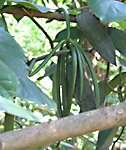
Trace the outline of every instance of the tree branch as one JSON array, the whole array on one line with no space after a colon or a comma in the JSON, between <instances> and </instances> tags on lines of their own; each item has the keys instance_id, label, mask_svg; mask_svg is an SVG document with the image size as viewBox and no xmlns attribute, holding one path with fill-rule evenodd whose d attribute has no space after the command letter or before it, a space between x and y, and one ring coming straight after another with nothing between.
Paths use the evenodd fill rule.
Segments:
<instances>
[{"instance_id":1,"label":"tree branch","mask_svg":"<svg viewBox=\"0 0 126 150\"><path fill-rule=\"evenodd\" d=\"M70 116L50 122L51 123L44 123L37 126L31 127L26 128L19 131L12 131L0 134L0 150L10 150L10 149L14 150L18 150L22 149L23 150L36 148L42 146L42 147L55 143L56 141L63 140L69 137L74 137L82 135L91 132L99 130L104 130L118 126L126 124L126 102L124 102L116 106L114 106L102 108L82 113L76 116ZM24 139L25 136L25 141Z\"/></svg>"},{"instance_id":2,"label":"tree branch","mask_svg":"<svg viewBox=\"0 0 126 150\"><path fill-rule=\"evenodd\" d=\"M30 14L30 18L31 17L44 18L45 18L53 20L64 21L65 21L65 18L63 13L55 12L51 12L43 13L39 11L31 9L25 8L25 11L26 9L28 13L25 12L24 12L22 8L24 7L20 6L17 6L17 5L15 6L5 6L1 9L0 10L1 13L5 13L15 15L22 17L25 16L29 16L28 14ZM72 22L76 22L76 16L74 15L70 15L70 21Z\"/></svg>"}]
</instances>

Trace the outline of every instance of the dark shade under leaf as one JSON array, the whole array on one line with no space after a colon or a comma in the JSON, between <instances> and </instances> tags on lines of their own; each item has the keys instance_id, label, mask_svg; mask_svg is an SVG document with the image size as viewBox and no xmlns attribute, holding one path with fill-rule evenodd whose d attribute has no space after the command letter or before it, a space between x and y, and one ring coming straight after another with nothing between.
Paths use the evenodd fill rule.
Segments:
<instances>
[{"instance_id":1,"label":"dark shade under leaf","mask_svg":"<svg viewBox=\"0 0 126 150\"><path fill-rule=\"evenodd\" d=\"M120 30L118 29L112 28L108 28L108 33L111 38L113 43L115 47L120 53L126 57L126 35L125 31Z\"/></svg>"}]
</instances>

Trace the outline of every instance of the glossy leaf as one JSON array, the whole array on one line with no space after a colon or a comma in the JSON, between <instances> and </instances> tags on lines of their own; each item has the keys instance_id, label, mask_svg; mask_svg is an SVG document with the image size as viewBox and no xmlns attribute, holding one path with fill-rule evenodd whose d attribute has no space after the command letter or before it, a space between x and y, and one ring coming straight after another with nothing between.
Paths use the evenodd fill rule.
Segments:
<instances>
[{"instance_id":1,"label":"glossy leaf","mask_svg":"<svg viewBox=\"0 0 126 150\"><path fill-rule=\"evenodd\" d=\"M12 37L9 33L5 31L0 28L0 60L3 62L14 71L17 76L23 77L27 75L27 70L28 68L26 64L25 63L25 56L23 50L19 45Z\"/></svg>"},{"instance_id":2,"label":"glossy leaf","mask_svg":"<svg viewBox=\"0 0 126 150\"><path fill-rule=\"evenodd\" d=\"M25 62L25 56L23 50L16 41L12 38L10 34L5 31L1 29L0 30L0 60L4 63L16 74L18 81L18 97L23 98L26 100L32 101L38 103L40 103L47 106L43 106L45 110L45 108L51 109L55 109L53 106L55 105L53 101L48 98L48 96L44 96L46 95L31 81L27 78L28 71L28 67ZM34 93L36 90L36 94L34 94ZM29 87L32 86L32 88ZM33 86L34 84L34 88ZM33 93L34 95L33 97Z\"/></svg>"},{"instance_id":3,"label":"glossy leaf","mask_svg":"<svg viewBox=\"0 0 126 150\"><path fill-rule=\"evenodd\" d=\"M102 21L107 22L115 22L119 21L124 20L126 19L126 4L115 0L102 0L104 1L98 0L87 0L88 4L91 8L94 14L102 20Z\"/></svg>"},{"instance_id":4,"label":"glossy leaf","mask_svg":"<svg viewBox=\"0 0 126 150\"><path fill-rule=\"evenodd\" d=\"M100 53L101 56L109 62L113 64L116 64L115 59L115 48L110 38L105 29L96 18L96 17L91 14L88 10L84 10L83 9L82 14L81 14L77 16L77 21L81 31L82 31L83 34L85 38L89 39L88 40L94 48L96 50Z\"/></svg>"},{"instance_id":5,"label":"glossy leaf","mask_svg":"<svg viewBox=\"0 0 126 150\"><path fill-rule=\"evenodd\" d=\"M52 112L52 111L55 112L56 110L56 106L55 102L48 97L40 88L35 85L35 83L34 83L27 78L23 77L25 78L20 78L19 81L20 82L18 90L18 96L23 99L29 101L35 102L36 103L41 104L42 107L43 105L43 110L47 111L48 113L49 111Z\"/></svg>"},{"instance_id":6,"label":"glossy leaf","mask_svg":"<svg viewBox=\"0 0 126 150\"><path fill-rule=\"evenodd\" d=\"M1 69L0 78L0 95L7 98L12 98L16 96L17 94L17 89L18 85L16 76L10 68L2 62L0 60L0 71Z\"/></svg>"},{"instance_id":7,"label":"glossy leaf","mask_svg":"<svg viewBox=\"0 0 126 150\"><path fill-rule=\"evenodd\" d=\"M0 10L2 8L5 2L5 0L0 0Z\"/></svg>"},{"instance_id":8,"label":"glossy leaf","mask_svg":"<svg viewBox=\"0 0 126 150\"><path fill-rule=\"evenodd\" d=\"M20 106L12 102L12 100L9 100L4 98L0 96L0 110L1 110L9 114L17 116L23 118L34 121L39 122L41 122L41 119L33 114L33 113L25 109L24 109Z\"/></svg>"},{"instance_id":9,"label":"glossy leaf","mask_svg":"<svg viewBox=\"0 0 126 150\"><path fill-rule=\"evenodd\" d=\"M113 28L109 28L108 31L108 33L111 38L116 49L120 51L119 52L125 56L126 56L126 33L123 31Z\"/></svg>"},{"instance_id":10,"label":"glossy leaf","mask_svg":"<svg viewBox=\"0 0 126 150\"><path fill-rule=\"evenodd\" d=\"M80 31L77 27L71 27L70 30L70 34L71 32L70 37L71 39L76 40L82 38L83 36ZM63 30L61 30L56 36L54 42L59 42L67 38L67 30L65 29Z\"/></svg>"},{"instance_id":11,"label":"glossy leaf","mask_svg":"<svg viewBox=\"0 0 126 150\"><path fill-rule=\"evenodd\" d=\"M96 150L108 150L111 145L113 141L113 139L115 136L118 130L118 126L117 128L114 128L102 131L99 132L97 144L96 146L97 146Z\"/></svg>"},{"instance_id":12,"label":"glossy leaf","mask_svg":"<svg viewBox=\"0 0 126 150\"><path fill-rule=\"evenodd\" d=\"M29 8L40 11L40 12L45 13L49 12L51 9L46 7L35 4L31 3L27 1L21 0L7 0L10 2L14 2L19 5L23 6L27 8Z\"/></svg>"}]
</instances>

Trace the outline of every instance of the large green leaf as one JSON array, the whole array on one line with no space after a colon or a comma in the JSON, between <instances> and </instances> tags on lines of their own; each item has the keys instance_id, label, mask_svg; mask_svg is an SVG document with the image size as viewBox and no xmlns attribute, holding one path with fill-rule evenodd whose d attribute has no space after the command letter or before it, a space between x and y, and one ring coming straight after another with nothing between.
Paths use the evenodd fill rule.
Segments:
<instances>
[{"instance_id":1,"label":"large green leaf","mask_svg":"<svg viewBox=\"0 0 126 150\"><path fill-rule=\"evenodd\" d=\"M9 33L5 31L0 28L0 60L2 61L14 71L17 76L23 77L27 75L27 72L28 68L26 64L25 63L25 56L23 50L19 45L12 37Z\"/></svg>"},{"instance_id":2,"label":"large green leaf","mask_svg":"<svg viewBox=\"0 0 126 150\"><path fill-rule=\"evenodd\" d=\"M0 96L0 110L2 110L9 114L15 115L20 117L23 118L38 122L41 122L41 119L33 114L33 113L25 109L24 109L18 105L12 102L12 100L6 99Z\"/></svg>"},{"instance_id":3,"label":"large green leaf","mask_svg":"<svg viewBox=\"0 0 126 150\"><path fill-rule=\"evenodd\" d=\"M120 51L119 52L125 56L126 56L126 33L123 31L113 28L109 28L108 31L108 33L111 38L116 49Z\"/></svg>"},{"instance_id":4,"label":"large green leaf","mask_svg":"<svg viewBox=\"0 0 126 150\"><path fill-rule=\"evenodd\" d=\"M0 95L7 98L12 98L16 96L17 94L17 89L18 85L16 76L10 68L2 62L0 60L0 71L1 69L0 78Z\"/></svg>"},{"instance_id":5,"label":"large green leaf","mask_svg":"<svg viewBox=\"0 0 126 150\"><path fill-rule=\"evenodd\" d=\"M110 38L105 29L96 18L96 17L91 14L88 10L83 10L81 14L77 16L77 21L81 31L82 31L83 34L85 38L87 38L94 48L96 50L100 53L101 56L109 62L115 64L116 64L115 57L115 48Z\"/></svg>"},{"instance_id":6,"label":"large green leaf","mask_svg":"<svg viewBox=\"0 0 126 150\"><path fill-rule=\"evenodd\" d=\"M112 143L113 139L115 136L118 130L118 126L117 128L114 128L106 130L99 132L97 144L97 146L96 150L108 150Z\"/></svg>"},{"instance_id":7,"label":"large green leaf","mask_svg":"<svg viewBox=\"0 0 126 150\"><path fill-rule=\"evenodd\" d=\"M0 9L3 7L5 0L0 0Z\"/></svg>"},{"instance_id":8,"label":"large green leaf","mask_svg":"<svg viewBox=\"0 0 126 150\"><path fill-rule=\"evenodd\" d=\"M6 1L13 2L14 2L18 4L18 5L25 6L23 7L29 8L40 11L40 12L45 13L49 12L51 9L46 7L35 4L31 3L27 1L21 0L8 0Z\"/></svg>"},{"instance_id":9,"label":"large green leaf","mask_svg":"<svg viewBox=\"0 0 126 150\"><path fill-rule=\"evenodd\" d=\"M126 19L126 4L115 0L102 0L104 1L100 0L87 0L88 4L91 8L95 15L101 19L102 21L107 22L113 22L120 21Z\"/></svg>"},{"instance_id":10,"label":"large green leaf","mask_svg":"<svg viewBox=\"0 0 126 150\"><path fill-rule=\"evenodd\" d=\"M70 33L70 38L74 40L81 39L83 36L79 29L76 27L71 27L70 30L71 35ZM63 29L65 30L61 30L56 36L54 42L61 42L59 41L63 40L67 38L67 29Z\"/></svg>"},{"instance_id":11,"label":"large green leaf","mask_svg":"<svg viewBox=\"0 0 126 150\"><path fill-rule=\"evenodd\" d=\"M10 68L11 68L14 73L16 74L18 81L18 94L17 96L25 99L26 100L32 101L41 104L45 105L44 109L46 108L50 109L54 109L55 105L53 101L48 98L48 96L45 96L45 94L31 81L27 78L28 71L28 67L25 62L25 56L23 50L16 41L12 38L10 34L0 28L0 60L4 63ZM33 88L32 84L33 85L34 84L34 88ZM33 94L30 93L34 93L34 97ZM32 86L32 88L29 87ZM36 91L36 95L35 93Z\"/></svg>"},{"instance_id":12,"label":"large green leaf","mask_svg":"<svg viewBox=\"0 0 126 150\"><path fill-rule=\"evenodd\" d=\"M43 110L44 110L48 112L50 111L52 112L56 112L56 106L55 102L48 97L42 90L39 90L41 89L34 84L36 83L34 83L27 78L23 77L25 78L20 78L19 81L20 82L18 92L18 96L23 99L25 100L32 101L36 103L41 104L41 108L43 105Z\"/></svg>"}]
</instances>

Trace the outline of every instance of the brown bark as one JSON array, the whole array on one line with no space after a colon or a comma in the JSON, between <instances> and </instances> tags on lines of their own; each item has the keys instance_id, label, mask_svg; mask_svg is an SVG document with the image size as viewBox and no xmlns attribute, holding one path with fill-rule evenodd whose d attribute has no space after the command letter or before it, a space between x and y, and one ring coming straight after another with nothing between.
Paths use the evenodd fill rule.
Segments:
<instances>
[{"instance_id":1,"label":"brown bark","mask_svg":"<svg viewBox=\"0 0 126 150\"><path fill-rule=\"evenodd\" d=\"M25 16L29 16L30 14L30 17L45 18L53 20L64 21L65 21L65 18L63 13L55 12L51 12L43 13L39 11L31 9L20 7L22 6L15 6L17 7L12 6L12 8L10 5L9 7L5 7L0 10L1 11L4 13L10 14L22 17ZM70 15L70 21L72 22L76 22L76 16L74 15ZM27 11L24 11L25 10Z\"/></svg>"},{"instance_id":2,"label":"brown bark","mask_svg":"<svg viewBox=\"0 0 126 150\"><path fill-rule=\"evenodd\" d=\"M25 150L34 148L39 147L43 147L54 143L57 141L63 140L69 137L75 137L88 133L99 130L103 130L122 125L126 125L126 102L124 102L116 106L114 106L102 108L82 113L76 116L70 116L50 122L51 123L44 123L37 126L31 127L26 128L19 131L13 131L0 134L0 150Z\"/></svg>"}]
</instances>

